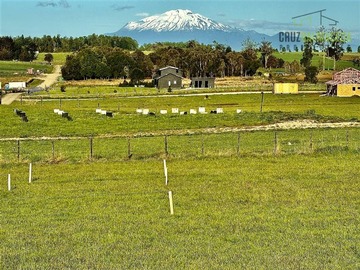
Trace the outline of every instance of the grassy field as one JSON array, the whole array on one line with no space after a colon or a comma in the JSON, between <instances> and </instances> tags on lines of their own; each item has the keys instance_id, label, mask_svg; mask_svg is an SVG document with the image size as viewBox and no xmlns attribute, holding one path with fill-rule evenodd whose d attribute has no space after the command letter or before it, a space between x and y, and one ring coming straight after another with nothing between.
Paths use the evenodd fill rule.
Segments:
<instances>
[{"instance_id":1,"label":"grassy field","mask_svg":"<svg viewBox=\"0 0 360 270\"><path fill-rule=\"evenodd\" d=\"M265 94L262 114L260 112L261 94L205 96L158 96L154 89L123 89L111 86L79 86L69 85L63 94L58 87L46 94L42 93L0 108L0 218L0 269L240 269L360 269L360 240L358 231L360 220L359 203L360 193L358 161L360 146L360 128L332 129L286 130L268 131L213 133L211 127L214 131L305 119L320 122L360 121L359 98L322 97L317 94L279 95ZM159 114L160 109L188 111L204 105L208 112L220 107L224 109L224 114L187 115ZM174 193L175 216L169 214L168 190ZM164 185L163 158L168 159L169 185ZM29 121L24 123L14 112L14 108L25 111ZM114 117L110 118L95 112L97 107L114 112ZM156 116L136 114L136 108L149 108ZM56 108L68 111L71 121L54 113ZM33 182L28 184L28 162L33 163ZM11 173L11 191L7 191L7 175ZM242 109L242 114L235 114L236 109Z\"/></svg>"},{"instance_id":2,"label":"grassy field","mask_svg":"<svg viewBox=\"0 0 360 270\"><path fill-rule=\"evenodd\" d=\"M357 121L360 117L358 108L360 99L356 97L349 98L321 97L317 94L295 95L276 95L268 94L264 95L263 114L260 113L261 94L251 94L249 95L224 95L205 97L201 96L191 97L170 97L130 98L101 98L90 100L73 99L45 100L18 101L9 106L0 106L0 112L3 117L0 120L1 131L2 137L63 136L94 136L111 134L130 135L135 133L156 131L165 132L175 130L198 129L212 127L236 127L274 123L282 121L301 119L312 119L318 121ZM201 115L171 115L171 108L177 108L188 113L191 108L196 109L202 105L209 112L219 107L223 108L225 113L216 115L211 114ZM136 115L136 108L147 108L156 113L156 116ZM22 122L20 118L13 113L15 108L25 111L30 122ZM59 108L69 113L73 121L68 121L52 111ZM113 118L108 118L95 112L99 105L101 109L115 112ZM161 109L167 109L170 114L164 115L158 114ZM244 113L236 114L236 109L242 109Z\"/></svg>"},{"instance_id":3,"label":"grassy field","mask_svg":"<svg viewBox=\"0 0 360 270\"><path fill-rule=\"evenodd\" d=\"M30 63L31 62L25 62L5 61L0 61L0 81L3 85L4 88L5 83L7 83L13 81L27 81L35 76L27 74L27 70L30 68L34 68L34 70L39 70L44 72L45 73L51 73L53 68L53 66L48 65L34 62Z\"/></svg>"},{"instance_id":4,"label":"grassy field","mask_svg":"<svg viewBox=\"0 0 360 270\"><path fill-rule=\"evenodd\" d=\"M341 70L349 67L353 67L359 69L359 67L354 66L352 60L360 57L360 53L344 53L343 58L336 62L336 70ZM280 58L284 60L284 61L291 62L295 60L300 62L300 60L302 57L302 52L293 52L289 53L289 52L284 53L280 52L275 52L273 55L278 58ZM314 52L313 54L312 65L316 66L320 66L318 65L323 62L323 57L322 53ZM326 70L331 69L329 70L333 69L333 59L326 57L325 60L325 68Z\"/></svg>"},{"instance_id":5,"label":"grassy field","mask_svg":"<svg viewBox=\"0 0 360 270\"><path fill-rule=\"evenodd\" d=\"M4 181L0 188L0 202L2 206L0 225L0 268L5 269L204 269L354 269L360 268L359 251L359 170L353 164L359 153L339 152L331 155L317 154L305 156L230 158L180 159L168 161L169 185L165 187L162 161L154 160L113 163L93 163L48 165L40 164L33 167L33 183L28 185L28 167L24 165L1 165L1 174L5 181L7 172L11 174L13 191L9 192ZM173 192L175 216L169 214L168 189Z\"/></svg>"},{"instance_id":6,"label":"grassy field","mask_svg":"<svg viewBox=\"0 0 360 270\"><path fill-rule=\"evenodd\" d=\"M52 64L55 65L64 65L66 61L66 57L72 53L68 52L64 52L66 53L60 52L62 53L50 53L54 56ZM39 54L36 60L34 61L37 63L46 63L46 60L45 62L44 58L47 53L39 53Z\"/></svg>"}]
</instances>

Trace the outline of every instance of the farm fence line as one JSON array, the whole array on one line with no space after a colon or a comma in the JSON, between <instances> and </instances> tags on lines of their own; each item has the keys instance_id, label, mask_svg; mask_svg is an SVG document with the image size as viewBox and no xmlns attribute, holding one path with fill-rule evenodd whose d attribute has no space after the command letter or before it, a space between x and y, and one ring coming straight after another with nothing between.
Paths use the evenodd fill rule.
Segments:
<instances>
[{"instance_id":1,"label":"farm fence line","mask_svg":"<svg viewBox=\"0 0 360 270\"><path fill-rule=\"evenodd\" d=\"M102 160L117 161L131 159L142 159L172 157L234 156L251 155L273 155L296 154L308 154L316 152L349 151L360 151L360 129L354 128L352 129L318 129L263 131L248 131L207 134L171 135L162 135L137 137L89 137L42 139L0 140L0 163L25 162L78 162L96 160Z\"/></svg>"}]
</instances>

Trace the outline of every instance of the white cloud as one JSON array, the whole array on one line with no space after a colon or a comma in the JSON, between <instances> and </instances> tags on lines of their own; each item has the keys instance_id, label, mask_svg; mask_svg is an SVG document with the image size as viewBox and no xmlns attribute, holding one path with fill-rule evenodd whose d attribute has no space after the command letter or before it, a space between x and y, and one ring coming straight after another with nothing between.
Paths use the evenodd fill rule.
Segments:
<instances>
[{"instance_id":1,"label":"white cloud","mask_svg":"<svg viewBox=\"0 0 360 270\"><path fill-rule=\"evenodd\" d=\"M150 16L150 14L145 12L141 12L143 13L137 13L136 16L141 17L146 17Z\"/></svg>"}]
</instances>

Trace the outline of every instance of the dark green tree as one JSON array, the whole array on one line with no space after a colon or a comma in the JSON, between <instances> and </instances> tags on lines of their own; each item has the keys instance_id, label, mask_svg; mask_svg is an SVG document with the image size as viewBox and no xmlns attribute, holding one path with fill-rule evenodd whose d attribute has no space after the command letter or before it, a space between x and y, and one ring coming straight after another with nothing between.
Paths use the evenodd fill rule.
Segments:
<instances>
[{"instance_id":1,"label":"dark green tree","mask_svg":"<svg viewBox=\"0 0 360 270\"><path fill-rule=\"evenodd\" d=\"M52 62L54 58L52 54L48 53L46 55L45 53L44 60L44 61L48 62L50 65L51 63Z\"/></svg>"},{"instance_id":2,"label":"dark green tree","mask_svg":"<svg viewBox=\"0 0 360 270\"><path fill-rule=\"evenodd\" d=\"M318 80L317 77L317 76L319 72L317 67L315 66L310 66L305 68L305 74L304 81L305 81L316 84Z\"/></svg>"},{"instance_id":3,"label":"dark green tree","mask_svg":"<svg viewBox=\"0 0 360 270\"><path fill-rule=\"evenodd\" d=\"M304 40L304 47L303 56L301 60L300 59L300 64L305 68L309 67L311 65L311 61L313 56L312 52L313 44L313 39L309 37L305 37Z\"/></svg>"},{"instance_id":4,"label":"dark green tree","mask_svg":"<svg viewBox=\"0 0 360 270\"><path fill-rule=\"evenodd\" d=\"M145 79L144 73L141 69L137 68L133 68L135 69L131 70L130 75L131 83L133 84L137 84L142 83L140 82L144 80L144 77Z\"/></svg>"}]
</instances>

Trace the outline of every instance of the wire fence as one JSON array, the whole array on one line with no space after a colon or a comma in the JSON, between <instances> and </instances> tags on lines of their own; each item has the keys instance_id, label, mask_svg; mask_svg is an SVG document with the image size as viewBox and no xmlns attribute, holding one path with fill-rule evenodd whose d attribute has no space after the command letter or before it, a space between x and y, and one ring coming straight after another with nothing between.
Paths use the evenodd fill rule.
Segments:
<instances>
[{"instance_id":1,"label":"wire fence","mask_svg":"<svg viewBox=\"0 0 360 270\"><path fill-rule=\"evenodd\" d=\"M352 129L320 129L244 132L208 134L173 135L142 137L92 137L60 139L38 139L4 140L0 141L0 163L27 162L77 162L101 160L116 161L131 159L143 159L171 157L175 158L223 156L268 155L307 154L322 152L345 151L359 151L360 129L354 128Z\"/></svg>"}]
</instances>

